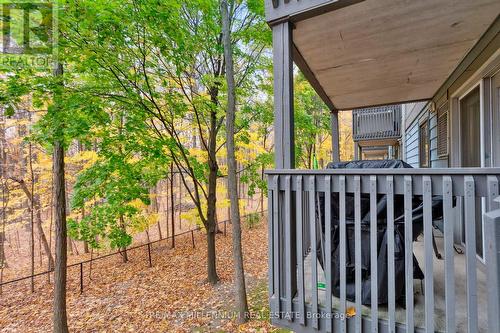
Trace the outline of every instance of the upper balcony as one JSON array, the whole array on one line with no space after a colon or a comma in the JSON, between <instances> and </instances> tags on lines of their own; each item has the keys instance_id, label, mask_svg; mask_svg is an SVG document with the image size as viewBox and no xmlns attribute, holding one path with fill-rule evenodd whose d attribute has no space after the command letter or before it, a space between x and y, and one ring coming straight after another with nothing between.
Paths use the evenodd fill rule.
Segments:
<instances>
[{"instance_id":1,"label":"upper balcony","mask_svg":"<svg viewBox=\"0 0 500 333\"><path fill-rule=\"evenodd\" d=\"M392 144L392 141L397 141L401 136L401 126L402 116L401 105L396 105L392 106L388 106L358 109L353 111L353 140L356 142L370 141L369 144L373 145L373 140L383 143Z\"/></svg>"}]
</instances>

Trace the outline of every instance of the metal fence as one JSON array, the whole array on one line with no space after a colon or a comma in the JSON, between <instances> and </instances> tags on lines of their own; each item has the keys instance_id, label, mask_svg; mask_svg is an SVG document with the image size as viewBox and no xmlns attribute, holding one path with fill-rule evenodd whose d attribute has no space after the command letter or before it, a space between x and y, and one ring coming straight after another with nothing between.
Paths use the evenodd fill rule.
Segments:
<instances>
[{"instance_id":1,"label":"metal fence","mask_svg":"<svg viewBox=\"0 0 500 333\"><path fill-rule=\"evenodd\" d=\"M457 331L460 320L469 333L484 329L490 332L499 332L500 230L500 199L496 199L499 195L500 168L472 169L378 169L350 170L272 170L267 172L269 189L268 201L269 251L269 294L273 324L300 332L414 332ZM434 209L436 201L442 214L441 232L443 237L444 259L439 261L433 257L434 232L437 225ZM420 248L424 274L420 304L415 295L418 284L413 280L415 264L413 258L417 244ZM423 242L414 243L415 214L420 214ZM387 284L386 302L379 303L381 276ZM378 249L381 224L386 228L386 247ZM396 280L396 260L403 260L403 280ZM377 271L381 250L385 251L386 272ZM396 299L396 282L403 290L403 301ZM362 292L367 287L370 304L362 304ZM481 259L477 254L481 236L485 244ZM396 248L395 237L401 236L403 249ZM437 270L445 272L441 278L444 286L438 285ZM405 213L397 222L394 212L398 210ZM478 299L479 289L486 290L484 299ZM385 198L386 205L380 213L381 196ZM415 201L421 202L421 211L415 211ZM369 257L362 257L362 248L369 250ZM482 314L477 302L489 309ZM355 315L347 319L350 304ZM465 313L458 318L458 309L463 306ZM346 295L353 292L355 296L349 303ZM354 283L354 289L345 290L349 282ZM486 281L478 280L478 274L487 276ZM466 272L457 273L463 263ZM347 270L351 273L351 281L347 281ZM457 248L462 248L463 254L456 254ZM324 285L318 284L323 275ZM417 319L418 310L423 318ZM440 296L443 304L437 305ZM341 281L335 286L332 281Z\"/></svg>"},{"instance_id":2,"label":"metal fence","mask_svg":"<svg viewBox=\"0 0 500 333\"><path fill-rule=\"evenodd\" d=\"M196 228L188 230L177 234L146 243L126 248L127 252L144 248L147 254L148 267L153 267L153 261L151 251L152 244L171 241L175 249L175 243L171 240L181 236L190 235L192 247L196 247L194 232L200 232L203 230L200 226ZM122 256L121 250L116 252L110 253L86 260L71 264L66 267L69 269L78 267L79 275L79 279L80 293L83 293L84 289L84 265L113 256ZM49 270L10 280L0 283L0 292L3 286L27 280L42 276L47 276L55 270ZM221 232L225 237L227 234L227 225L231 220L224 220L216 223L223 226ZM241 219L245 219L254 214L260 215L268 210L264 210L261 212L256 212L241 216Z\"/></svg>"}]
</instances>

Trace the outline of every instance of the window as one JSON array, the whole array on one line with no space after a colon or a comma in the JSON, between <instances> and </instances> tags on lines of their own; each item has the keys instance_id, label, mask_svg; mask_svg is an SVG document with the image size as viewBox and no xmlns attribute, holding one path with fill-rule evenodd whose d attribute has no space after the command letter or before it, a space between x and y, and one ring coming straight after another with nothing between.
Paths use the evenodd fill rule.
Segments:
<instances>
[{"instance_id":1,"label":"window","mask_svg":"<svg viewBox=\"0 0 500 333\"><path fill-rule=\"evenodd\" d=\"M444 103L438 110L437 115L437 151L439 157L448 156L448 102Z\"/></svg>"},{"instance_id":2,"label":"window","mask_svg":"<svg viewBox=\"0 0 500 333\"><path fill-rule=\"evenodd\" d=\"M481 139L480 130L481 126L480 111L480 91L479 87L477 87L460 100L460 130L461 152L460 151L461 159L461 167L481 167L481 156L480 152L481 148Z\"/></svg>"},{"instance_id":3,"label":"window","mask_svg":"<svg viewBox=\"0 0 500 333\"><path fill-rule=\"evenodd\" d=\"M420 162L419 163L421 168L429 167L429 151L430 153L429 144L429 124L427 119L426 121L421 124L420 123L419 132L419 158Z\"/></svg>"},{"instance_id":4,"label":"window","mask_svg":"<svg viewBox=\"0 0 500 333\"><path fill-rule=\"evenodd\" d=\"M464 97L460 99L459 109L460 121L460 145L461 167L481 167L481 135L480 131L482 123L480 115L480 109L481 99L480 88L476 87ZM471 219L475 222L476 235L475 233L476 243L476 252L480 257L484 259L483 241L482 200L480 197L475 197L475 218ZM462 219L462 230L465 230L465 225L466 219Z\"/></svg>"}]
</instances>

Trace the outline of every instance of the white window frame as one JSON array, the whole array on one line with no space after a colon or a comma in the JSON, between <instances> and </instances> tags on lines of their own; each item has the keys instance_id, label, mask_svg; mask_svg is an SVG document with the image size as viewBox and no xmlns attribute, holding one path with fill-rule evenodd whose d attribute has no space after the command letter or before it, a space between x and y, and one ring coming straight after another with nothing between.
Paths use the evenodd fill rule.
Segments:
<instances>
[{"instance_id":1,"label":"white window frame","mask_svg":"<svg viewBox=\"0 0 500 333\"><path fill-rule=\"evenodd\" d=\"M485 134L486 125L491 126L491 90L485 94L485 89L492 89L488 83L491 77L500 72L500 64L497 63L500 56L500 50L498 50L465 82L449 97L449 119L448 127L449 131L448 154L450 157L450 163L452 167L461 167L462 156L460 136L461 129L460 118L460 101L474 89L479 87L480 101L480 155L481 167L486 167ZM482 240L483 250L482 248L483 257L476 255L478 259L481 263L485 264L485 253L486 249L484 221L484 216L482 214ZM461 238L460 240L463 246L463 242L464 230L462 230L463 220L461 215L459 223ZM481 211L486 212L486 198L482 198L481 203ZM490 112L489 124L485 124L485 112ZM493 142L490 141L490 150L489 155L493 150ZM489 96L487 101L485 101L485 96ZM492 140L491 134L489 137Z\"/></svg>"}]
</instances>

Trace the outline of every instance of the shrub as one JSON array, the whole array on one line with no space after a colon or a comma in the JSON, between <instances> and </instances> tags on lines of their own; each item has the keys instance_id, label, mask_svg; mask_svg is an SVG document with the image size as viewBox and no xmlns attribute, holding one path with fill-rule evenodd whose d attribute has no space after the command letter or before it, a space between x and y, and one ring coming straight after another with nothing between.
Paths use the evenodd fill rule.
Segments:
<instances>
[{"instance_id":1,"label":"shrub","mask_svg":"<svg viewBox=\"0 0 500 333\"><path fill-rule=\"evenodd\" d=\"M247 228L251 229L255 227L260 223L261 217L259 213L252 213L248 214L245 220L245 224Z\"/></svg>"}]
</instances>

